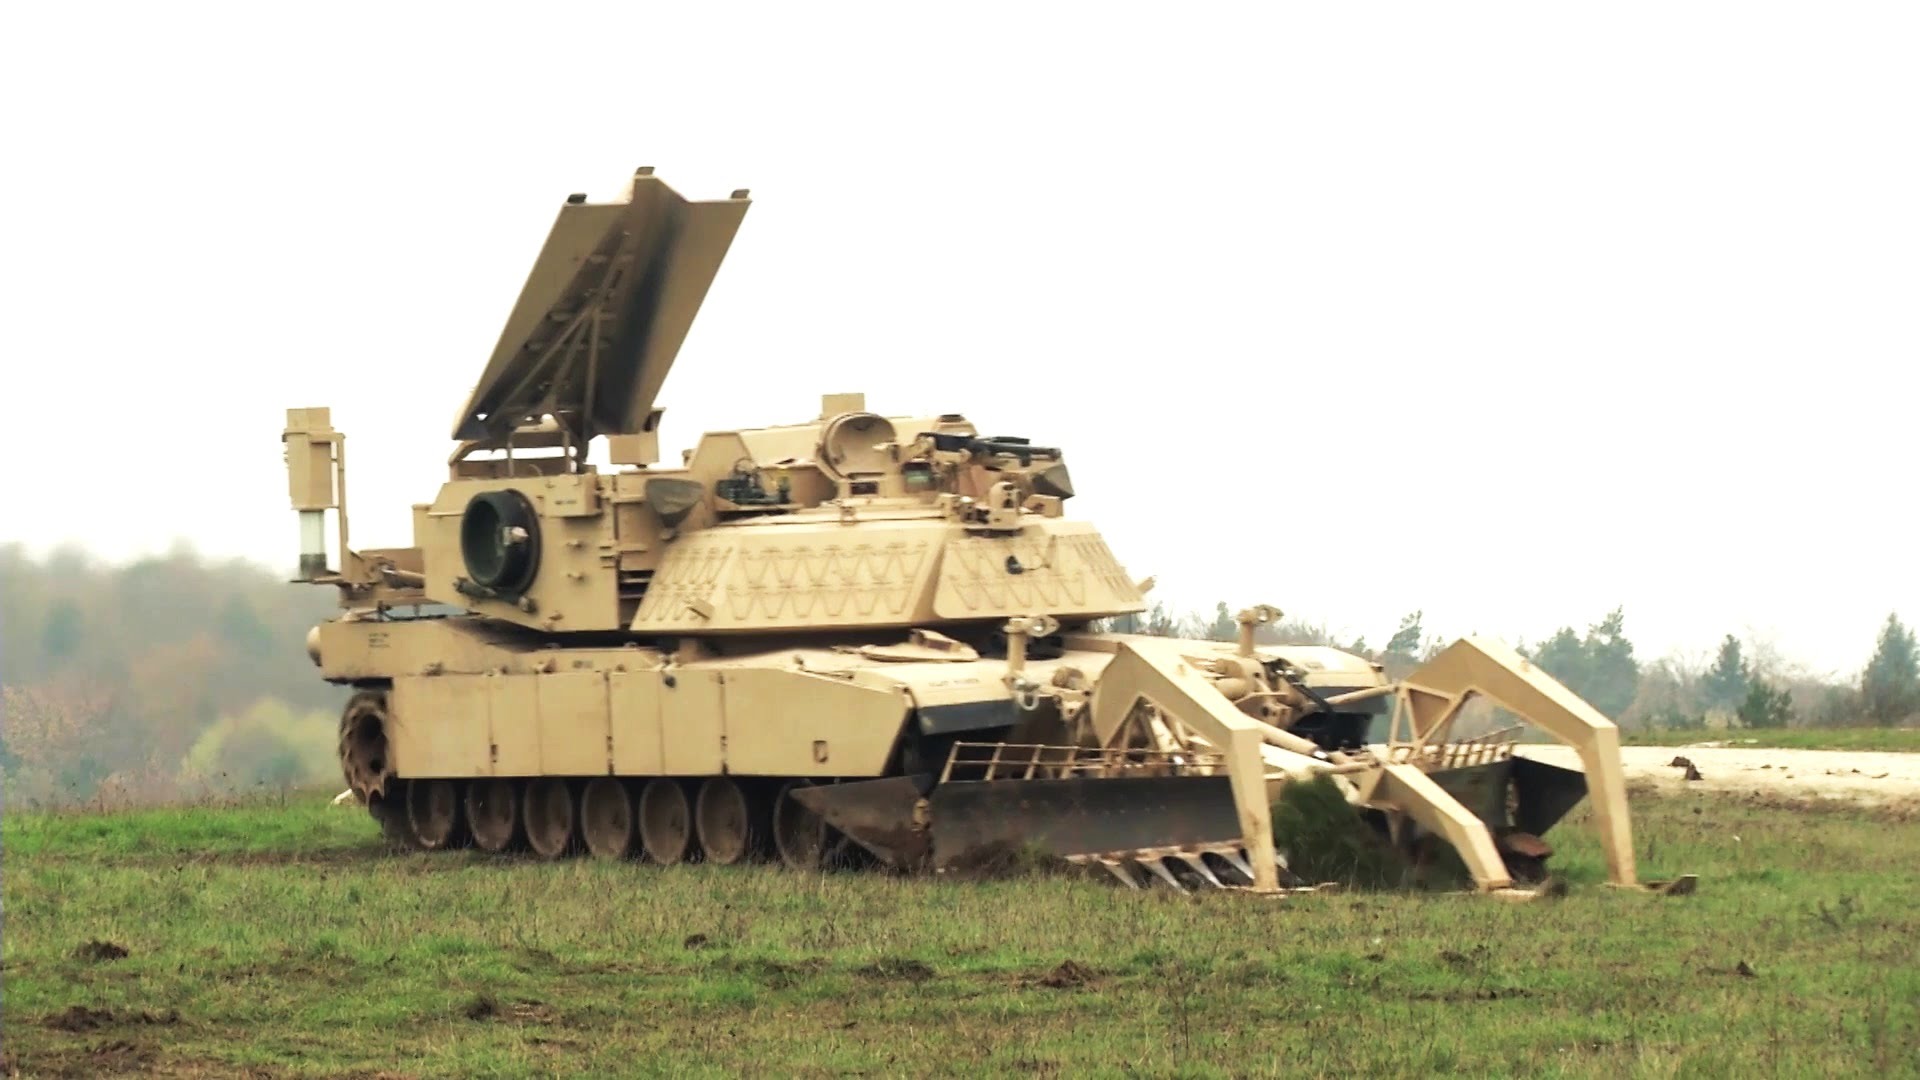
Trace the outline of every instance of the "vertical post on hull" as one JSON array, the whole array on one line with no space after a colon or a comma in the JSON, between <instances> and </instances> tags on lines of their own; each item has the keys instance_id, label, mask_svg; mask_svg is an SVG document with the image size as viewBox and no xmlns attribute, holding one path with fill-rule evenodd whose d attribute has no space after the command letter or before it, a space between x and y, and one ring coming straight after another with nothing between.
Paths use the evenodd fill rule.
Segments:
<instances>
[{"instance_id":1,"label":"vertical post on hull","mask_svg":"<svg viewBox=\"0 0 1920 1080\"><path fill-rule=\"evenodd\" d=\"M291 505L299 513L301 545L298 581L312 582L329 574L324 532L324 516L327 509L337 512L339 556L343 569L348 560L348 527L345 506L345 470L344 435L332 427L328 407L287 409L287 425L283 435Z\"/></svg>"}]
</instances>

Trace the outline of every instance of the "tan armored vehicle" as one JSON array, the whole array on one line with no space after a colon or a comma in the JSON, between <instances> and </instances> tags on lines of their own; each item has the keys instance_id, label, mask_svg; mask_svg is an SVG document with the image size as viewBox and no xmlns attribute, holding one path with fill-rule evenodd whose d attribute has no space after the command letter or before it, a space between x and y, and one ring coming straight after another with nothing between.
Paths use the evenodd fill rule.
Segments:
<instances>
[{"instance_id":1,"label":"tan armored vehicle","mask_svg":"<svg viewBox=\"0 0 1920 1080\"><path fill-rule=\"evenodd\" d=\"M320 407L289 411L285 450L303 537L300 580L338 587L344 614L313 631L309 648L325 679L357 688L341 720L340 755L347 784L393 834L413 845L730 863L769 854L806 868L854 851L902 868L949 867L1012 847L1105 866L1127 883L1287 888L1285 852L1275 852L1268 808L1283 784L1324 772L1395 841L1450 843L1483 891L1513 894L1542 877L1543 833L1584 795L1593 798L1612 882L1635 880L1615 725L1501 643L1462 639L1406 681L1388 682L1377 665L1334 649L1256 644L1271 607L1242 611L1238 642L1210 642L1096 632L1098 621L1144 611L1142 592L1093 525L1065 514L1074 490L1060 449L981 432L963 415L882 416L856 394L828 394L817 416L794 424L708 433L673 467L659 464L657 394L745 214L748 194L690 202L643 168L615 202L565 201L486 368L454 423L446 484L414 509L412 546L354 551L347 542L344 439ZM1580 752L1584 773L1515 757L1511 741L1450 742L1461 705L1482 693ZM337 569L329 568L323 513L338 513ZM1390 741L1368 747L1368 723L1390 716ZM586 460L602 444L611 469Z\"/></svg>"}]
</instances>

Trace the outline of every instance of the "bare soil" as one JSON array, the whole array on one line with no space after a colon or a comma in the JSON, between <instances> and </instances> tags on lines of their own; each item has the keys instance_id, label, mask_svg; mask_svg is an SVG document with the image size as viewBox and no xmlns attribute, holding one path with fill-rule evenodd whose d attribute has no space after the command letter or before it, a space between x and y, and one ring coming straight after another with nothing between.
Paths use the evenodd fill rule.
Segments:
<instances>
[{"instance_id":1,"label":"bare soil","mask_svg":"<svg viewBox=\"0 0 1920 1080\"><path fill-rule=\"evenodd\" d=\"M1920 753L1788 749L1745 747L1706 743L1667 747L1627 746L1620 749L1627 779L1650 781L1662 791L1710 790L1838 799L1859 803L1876 804L1920 798ZM1578 758L1570 748L1556 745L1527 745L1516 749L1521 755L1552 764L1578 769ZM1688 781L1686 766L1673 764L1678 758L1691 762L1700 779Z\"/></svg>"}]
</instances>

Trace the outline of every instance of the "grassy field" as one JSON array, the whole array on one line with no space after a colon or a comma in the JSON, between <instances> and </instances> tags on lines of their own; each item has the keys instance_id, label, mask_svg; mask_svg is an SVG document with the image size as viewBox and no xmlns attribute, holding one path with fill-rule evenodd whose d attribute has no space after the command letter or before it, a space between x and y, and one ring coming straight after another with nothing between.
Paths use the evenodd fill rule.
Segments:
<instances>
[{"instance_id":1,"label":"grassy field","mask_svg":"<svg viewBox=\"0 0 1920 1080\"><path fill-rule=\"evenodd\" d=\"M837 1075L851 1074L1300 1075L1648 1076L1913 1075L1920 1049L1920 810L1798 807L1707 795L1635 796L1642 877L1700 874L1698 894L1671 898L1606 889L1584 809L1553 833L1568 894L1523 905L1456 895L1338 893L1287 898L1128 892L1101 882L1044 876L980 883L745 868L495 862L465 853L387 856L365 814L310 797L279 804L107 814L9 814L4 821L4 1053L18 1076Z\"/></svg>"},{"instance_id":2,"label":"grassy field","mask_svg":"<svg viewBox=\"0 0 1920 1080\"><path fill-rule=\"evenodd\" d=\"M1852 728L1760 729L1674 731L1641 729L1623 732L1623 742L1629 745L1675 746L1707 742L1723 741L1732 746L1791 749L1826 750L1920 752L1920 728L1857 727Z\"/></svg>"}]
</instances>

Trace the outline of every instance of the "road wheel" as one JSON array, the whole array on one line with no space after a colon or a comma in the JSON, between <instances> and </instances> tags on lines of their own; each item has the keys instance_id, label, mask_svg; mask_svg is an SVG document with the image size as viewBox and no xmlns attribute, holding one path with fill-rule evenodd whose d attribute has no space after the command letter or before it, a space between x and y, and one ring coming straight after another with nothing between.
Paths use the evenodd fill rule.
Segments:
<instances>
[{"instance_id":1,"label":"road wheel","mask_svg":"<svg viewBox=\"0 0 1920 1080\"><path fill-rule=\"evenodd\" d=\"M764 813L746 788L732 777L709 777L702 783L695 808L695 824L701 845L709 861L725 865L740 863L757 854L768 830L762 820Z\"/></svg>"},{"instance_id":2,"label":"road wheel","mask_svg":"<svg viewBox=\"0 0 1920 1080\"><path fill-rule=\"evenodd\" d=\"M457 845L461 822L459 793L451 779L415 780L407 785L406 808L408 829L415 843L424 850L440 850Z\"/></svg>"},{"instance_id":3,"label":"road wheel","mask_svg":"<svg viewBox=\"0 0 1920 1080\"><path fill-rule=\"evenodd\" d=\"M633 803L627 788L620 780L612 777L598 777L588 783L582 793L580 803L580 830L587 850L594 856L604 858L623 858L631 851L635 835Z\"/></svg>"},{"instance_id":4,"label":"road wheel","mask_svg":"<svg viewBox=\"0 0 1920 1080\"><path fill-rule=\"evenodd\" d=\"M684 786L676 779L658 778L647 782L642 790L638 811L638 822L641 839L646 855L655 862L665 865L677 864L693 855L692 811Z\"/></svg>"},{"instance_id":5,"label":"road wheel","mask_svg":"<svg viewBox=\"0 0 1920 1080\"><path fill-rule=\"evenodd\" d=\"M566 779L554 777L540 777L529 782L526 789L523 816L528 845L536 855L548 859L557 859L571 852L574 846L576 821L574 796Z\"/></svg>"},{"instance_id":6,"label":"road wheel","mask_svg":"<svg viewBox=\"0 0 1920 1080\"><path fill-rule=\"evenodd\" d=\"M471 781L467 788L465 800L466 817L475 845L483 850L496 854L510 850L520 838L520 793L514 781L503 778L485 778Z\"/></svg>"},{"instance_id":7,"label":"road wheel","mask_svg":"<svg viewBox=\"0 0 1920 1080\"><path fill-rule=\"evenodd\" d=\"M772 827L773 838L778 855L788 867L798 870L819 870L833 864L844 839L818 815L790 796L794 789L813 785L813 780L795 779L782 784L774 805Z\"/></svg>"}]
</instances>

